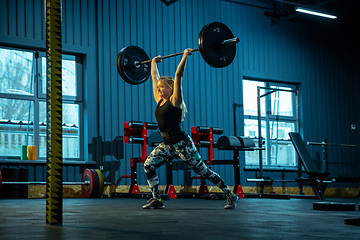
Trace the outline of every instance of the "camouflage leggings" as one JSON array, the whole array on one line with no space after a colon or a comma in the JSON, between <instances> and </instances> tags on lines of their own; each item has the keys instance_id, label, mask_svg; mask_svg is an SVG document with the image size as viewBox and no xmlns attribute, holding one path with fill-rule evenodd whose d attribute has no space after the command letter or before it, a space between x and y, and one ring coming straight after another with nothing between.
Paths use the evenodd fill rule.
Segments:
<instances>
[{"instance_id":1,"label":"camouflage leggings","mask_svg":"<svg viewBox=\"0 0 360 240\"><path fill-rule=\"evenodd\" d=\"M181 141L174 145L166 145L162 143L155 148L150 154L147 158L144 164L144 168L146 176L148 183L152 190L153 198L160 198L159 183L158 177L156 173L156 169L163 165L168 161L180 157L187 166L196 173L212 182L217 186L228 196L232 193L225 182L218 174L207 167L201 158L201 157L192 140L188 136L187 139Z\"/></svg>"}]
</instances>

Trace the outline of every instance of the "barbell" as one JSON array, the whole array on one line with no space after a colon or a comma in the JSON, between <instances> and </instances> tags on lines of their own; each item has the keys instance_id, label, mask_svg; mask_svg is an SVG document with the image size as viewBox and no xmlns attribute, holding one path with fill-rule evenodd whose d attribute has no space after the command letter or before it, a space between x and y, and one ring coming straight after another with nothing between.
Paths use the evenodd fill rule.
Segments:
<instances>
[{"instance_id":1,"label":"barbell","mask_svg":"<svg viewBox=\"0 0 360 240\"><path fill-rule=\"evenodd\" d=\"M104 189L104 180L103 175L101 171L97 169L85 169L82 174L82 177L81 182L63 182L63 185L81 185L82 189L83 195L85 198L96 197L101 197L103 193ZM44 182L3 182L2 179L2 174L0 169L0 196L2 189L2 185L30 185L35 184L44 185L48 183Z\"/></svg>"},{"instance_id":2,"label":"barbell","mask_svg":"<svg viewBox=\"0 0 360 240\"><path fill-rule=\"evenodd\" d=\"M308 145L315 145L328 146L332 146L347 147L360 147L360 144L338 144L323 142L307 142Z\"/></svg>"},{"instance_id":3,"label":"barbell","mask_svg":"<svg viewBox=\"0 0 360 240\"><path fill-rule=\"evenodd\" d=\"M235 38L230 29L222 23L218 22L214 22L206 25L202 28L198 37L198 48L192 50L192 52L200 51L202 57L209 65L215 68L220 68L228 66L234 60L236 53L236 45L240 40L239 38ZM128 83L134 85L140 84L146 81L149 77L151 73L151 60L145 51L141 48L137 46L129 46L121 49L117 55L117 59L116 63L118 72L122 79ZM184 54L182 52L172 54L160 57L160 59L164 59Z\"/></svg>"}]
</instances>

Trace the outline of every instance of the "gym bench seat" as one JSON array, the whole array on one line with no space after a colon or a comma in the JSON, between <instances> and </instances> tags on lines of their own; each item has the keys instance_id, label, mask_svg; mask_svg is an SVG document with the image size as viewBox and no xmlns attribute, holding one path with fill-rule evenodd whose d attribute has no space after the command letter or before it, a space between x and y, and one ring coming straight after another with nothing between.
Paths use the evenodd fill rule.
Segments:
<instances>
[{"instance_id":1,"label":"gym bench seat","mask_svg":"<svg viewBox=\"0 0 360 240\"><path fill-rule=\"evenodd\" d=\"M318 199L324 199L324 193L328 184L332 182L325 179L331 174L329 172L325 172L319 171L314 161L311 157L301 136L299 133L291 132L290 131L289 135L297 153L301 162L304 167L306 173L308 174L309 178L298 178L297 181L302 183L307 182L309 183L313 190L315 195Z\"/></svg>"}]
</instances>

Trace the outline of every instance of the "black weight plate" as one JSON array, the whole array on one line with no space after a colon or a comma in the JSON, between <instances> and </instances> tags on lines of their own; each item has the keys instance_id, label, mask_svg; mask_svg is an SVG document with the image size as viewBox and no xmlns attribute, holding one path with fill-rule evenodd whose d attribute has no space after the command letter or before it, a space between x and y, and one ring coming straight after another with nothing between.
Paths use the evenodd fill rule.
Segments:
<instances>
[{"instance_id":1,"label":"black weight plate","mask_svg":"<svg viewBox=\"0 0 360 240\"><path fill-rule=\"evenodd\" d=\"M123 80L124 80L128 83L133 85L137 85L142 83L146 81L149 77L151 72L150 65L152 64L148 63L140 65L136 65L135 63L142 62L150 59L147 54L144 50L139 47L135 46L129 46L120 50L117 56L117 69L119 73Z\"/></svg>"},{"instance_id":2,"label":"black weight plate","mask_svg":"<svg viewBox=\"0 0 360 240\"><path fill-rule=\"evenodd\" d=\"M208 24L204 26L200 32L198 40L199 49L202 56L207 63L212 67L219 68L228 66L232 62L235 57L236 53L236 44L229 45L231 44L224 45L220 43L224 40L234 38L234 36L231 31L227 26L222 23L218 22L214 22Z\"/></svg>"},{"instance_id":3,"label":"black weight plate","mask_svg":"<svg viewBox=\"0 0 360 240\"><path fill-rule=\"evenodd\" d=\"M352 219L345 219L345 224L354 225L358 225L359 227L360 223L360 218L356 218Z\"/></svg>"},{"instance_id":4,"label":"black weight plate","mask_svg":"<svg viewBox=\"0 0 360 240\"><path fill-rule=\"evenodd\" d=\"M314 202L313 205L313 209L315 210L334 211L356 211L356 205L353 203L349 203L331 202Z\"/></svg>"}]
</instances>

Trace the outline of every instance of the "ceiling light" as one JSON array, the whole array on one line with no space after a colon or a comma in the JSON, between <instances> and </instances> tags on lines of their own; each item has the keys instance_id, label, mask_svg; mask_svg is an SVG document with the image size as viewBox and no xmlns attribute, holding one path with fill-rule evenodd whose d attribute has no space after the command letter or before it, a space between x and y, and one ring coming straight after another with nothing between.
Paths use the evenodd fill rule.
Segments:
<instances>
[{"instance_id":1,"label":"ceiling light","mask_svg":"<svg viewBox=\"0 0 360 240\"><path fill-rule=\"evenodd\" d=\"M337 16L324 13L323 13L313 10L310 9L297 6L296 8L295 6L295 11L308 14L314 15L318 16L332 19L336 19L337 17Z\"/></svg>"}]
</instances>

